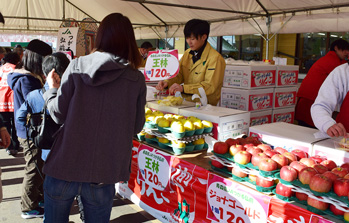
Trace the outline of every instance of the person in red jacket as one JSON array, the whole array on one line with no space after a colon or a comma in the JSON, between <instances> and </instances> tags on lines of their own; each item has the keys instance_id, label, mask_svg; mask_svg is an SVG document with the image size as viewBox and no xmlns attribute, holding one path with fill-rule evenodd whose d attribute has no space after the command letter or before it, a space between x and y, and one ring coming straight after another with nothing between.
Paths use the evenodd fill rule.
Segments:
<instances>
[{"instance_id":1,"label":"person in red jacket","mask_svg":"<svg viewBox=\"0 0 349 223\"><path fill-rule=\"evenodd\" d=\"M311 117L310 109L316 98L319 90L322 84L332 70L338 66L346 62L346 58L348 57L349 53L349 43L342 39L338 39L333 42L330 47L330 51L328 53L313 64L306 76L302 82L297 94L298 99L295 110L295 118L298 122L298 124L303 126L316 128Z\"/></svg>"}]
</instances>

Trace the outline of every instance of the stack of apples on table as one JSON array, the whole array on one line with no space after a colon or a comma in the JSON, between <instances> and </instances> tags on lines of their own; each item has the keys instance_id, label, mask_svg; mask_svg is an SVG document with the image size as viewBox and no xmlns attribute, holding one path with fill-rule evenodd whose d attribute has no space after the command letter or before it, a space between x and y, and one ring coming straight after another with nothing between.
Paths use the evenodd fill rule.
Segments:
<instances>
[{"instance_id":1,"label":"stack of apples on table","mask_svg":"<svg viewBox=\"0 0 349 223\"><path fill-rule=\"evenodd\" d=\"M341 201L345 200L348 205L349 203L349 163L345 163L339 166L332 160L328 160L324 157L317 156L309 157L304 156L298 161L293 161L287 166L282 167L280 171L280 178L285 181L292 183L298 180L302 183L305 188L309 187L315 196L331 197L332 190L338 197L332 197ZM278 188L279 184L276 189L276 193L288 197L295 195L298 200L306 202L308 206L315 208L321 211L325 211L329 209L336 215L344 215L345 220L349 221L349 208L347 213L344 211L338 209L332 202L332 205L321 200L321 197L319 199L311 198L305 193L298 192L294 193L291 188L281 184L279 190Z\"/></svg>"}]
</instances>

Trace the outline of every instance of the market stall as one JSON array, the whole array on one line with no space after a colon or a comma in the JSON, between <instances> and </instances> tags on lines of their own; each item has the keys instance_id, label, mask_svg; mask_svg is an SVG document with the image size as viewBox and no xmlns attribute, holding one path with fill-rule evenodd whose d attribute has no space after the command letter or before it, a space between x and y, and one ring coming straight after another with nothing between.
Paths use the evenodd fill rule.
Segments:
<instances>
[{"instance_id":1,"label":"market stall","mask_svg":"<svg viewBox=\"0 0 349 223\"><path fill-rule=\"evenodd\" d=\"M155 100L147 104L151 107L156 107L158 112L177 114L182 118L187 118L191 116L201 117L213 122L213 131L204 135L195 135L177 139L187 141L186 148L189 142L198 138L204 138L209 149L185 151L179 154L172 150L170 143L160 143L162 137L170 136L171 142L172 132L161 134L153 125L147 134L155 134L156 138L138 140L134 140L130 181L116 185L118 193L132 201L161 221L166 222L266 222L343 222L343 215L336 216L329 208L324 212L318 212L317 208L313 209L303 201L298 200L293 192L293 199L279 194L275 191L276 183L271 187L266 189L256 184L256 177L266 178L271 177L281 181L280 176L259 176L258 170L251 168L251 163L240 165L229 152L223 155L216 152L214 148L216 143L225 143L226 137L219 138L221 131L217 123L219 119L201 114L205 111L187 105L179 106L160 106ZM334 148L333 144L322 144L327 140L320 140L313 137L316 130L282 122L268 124L249 127L250 139L258 139L273 146L281 148L288 152L293 151L295 155L299 150L311 156L325 157L335 152L339 154L344 152ZM237 165L250 176L240 176L232 174L232 167L237 169ZM338 158L334 160L338 166L346 162ZM332 203L345 201L332 197ZM330 153L326 154L325 146L332 148ZM348 203L338 203L339 210ZM224 108L212 107L218 111ZM234 116L230 116L229 120L234 120ZM166 144L167 148L160 146ZM280 174L280 169L275 172ZM192 113L187 113L190 109Z\"/></svg>"}]
</instances>

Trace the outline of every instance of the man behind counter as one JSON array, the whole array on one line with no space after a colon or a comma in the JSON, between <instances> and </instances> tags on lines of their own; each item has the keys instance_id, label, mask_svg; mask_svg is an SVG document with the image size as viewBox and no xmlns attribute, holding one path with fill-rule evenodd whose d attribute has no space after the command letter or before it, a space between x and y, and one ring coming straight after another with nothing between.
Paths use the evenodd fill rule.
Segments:
<instances>
[{"instance_id":1,"label":"man behind counter","mask_svg":"<svg viewBox=\"0 0 349 223\"><path fill-rule=\"evenodd\" d=\"M185 99L191 101L192 94L199 94L198 88L202 87L205 90L209 104L216 106L220 99L223 82L225 67L226 66L225 61L221 55L215 50L211 46L207 41L211 27L207 21L196 19L192 19L186 23L184 30L186 41L190 48L191 49L186 50L179 64L179 72L176 77L164 81L160 81L156 87L157 90L162 90L167 87L169 87L169 93L174 94L178 91L182 93L182 95Z\"/></svg>"},{"instance_id":2,"label":"man behind counter","mask_svg":"<svg viewBox=\"0 0 349 223\"><path fill-rule=\"evenodd\" d=\"M139 51L141 55L143 60L142 61L141 67L145 67L147 58L149 51L151 51L153 48L152 44L150 42L146 41L145 43L144 41L139 49Z\"/></svg>"},{"instance_id":3,"label":"man behind counter","mask_svg":"<svg viewBox=\"0 0 349 223\"><path fill-rule=\"evenodd\" d=\"M318 94L320 88L323 83L331 71L338 66L346 62L345 60L348 56L349 52L349 43L342 39L337 39L331 44L330 49L328 53L313 64L310 69L306 76L302 82L297 94L298 99L295 110L295 118L298 122L298 124L303 126L310 127L315 127L310 113L310 109L316 98Z\"/></svg>"}]
</instances>

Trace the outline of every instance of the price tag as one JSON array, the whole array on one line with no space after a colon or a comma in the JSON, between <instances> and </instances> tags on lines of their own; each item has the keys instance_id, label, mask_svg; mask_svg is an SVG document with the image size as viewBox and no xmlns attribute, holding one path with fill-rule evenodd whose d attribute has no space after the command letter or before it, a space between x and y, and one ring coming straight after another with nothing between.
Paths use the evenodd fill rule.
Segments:
<instances>
[{"instance_id":1,"label":"price tag","mask_svg":"<svg viewBox=\"0 0 349 223\"><path fill-rule=\"evenodd\" d=\"M144 71L144 74L147 81L157 81L164 80L175 77L178 73L179 71L178 50L159 50L157 51L150 51L148 55L147 60Z\"/></svg>"},{"instance_id":2,"label":"price tag","mask_svg":"<svg viewBox=\"0 0 349 223\"><path fill-rule=\"evenodd\" d=\"M257 223L266 222L268 214L268 209L271 198L258 192L227 179L218 176L210 173L209 177L207 191L207 198L208 218L215 221L229 223Z\"/></svg>"},{"instance_id":3,"label":"price tag","mask_svg":"<svg viewBox=\"0 0 349 223\"><path fill-rule=\"evenodd\" d=\"M143 144L139 149L138 156L139 176L140 180L142 180L147 184L157 190L162 191L169 189L170 171L170 156L167 156L159 151Z\"/></svg>"}]
</instances>

